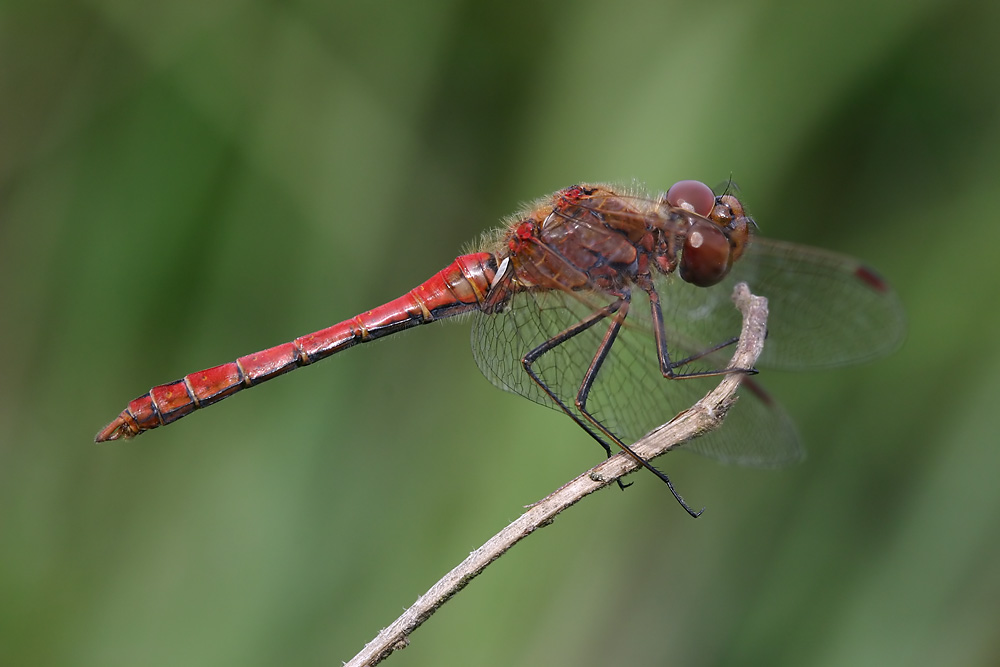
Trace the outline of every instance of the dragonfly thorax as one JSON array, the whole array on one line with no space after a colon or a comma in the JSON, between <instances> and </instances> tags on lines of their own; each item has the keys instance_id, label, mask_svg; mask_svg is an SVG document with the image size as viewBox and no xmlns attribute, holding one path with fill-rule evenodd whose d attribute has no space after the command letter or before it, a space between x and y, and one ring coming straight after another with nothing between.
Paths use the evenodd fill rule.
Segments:
<instances>
[{"instance_id":1,"label":"dragonfly thorax","mask_svg":"<svg viewBox=\"0 0 1000 667\"><path fill-rule=\"evenodd\" d=\"M746 216L739 201L732 195L715 196L707 186L697 181L686 181L676 185L656 200L617 192L606 186L577 185L563 190L535 205L511 227L505 244L514 274L522 286L569 291L594 288L617 294L639 280L647 280L651 267L662 273L672 273L679 268L682 279L697 286L711 286L722 280L742 253L749 239L750 218Z\"/></svg>"}]
</instances>

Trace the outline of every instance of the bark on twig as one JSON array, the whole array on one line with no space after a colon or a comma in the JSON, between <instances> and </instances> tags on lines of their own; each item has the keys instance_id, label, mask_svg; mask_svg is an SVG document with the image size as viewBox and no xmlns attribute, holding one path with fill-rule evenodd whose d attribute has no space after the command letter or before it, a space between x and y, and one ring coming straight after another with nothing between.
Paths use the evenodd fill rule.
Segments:
<instances>
[{"instance_id":1,"label":"bark on twig","mask_svg":"<svg viewBox=\"0 0 1000 667\"><path fill-rule=\"evenodd\" d=\"M473 552L460 564L440 580L348 663L348 667L375 665L394 651L408 645L408 636L443 604L516 543L539 528L551 523L555 516L584 497L635 470L639 465L631 458L620 452L569 482L529 508L525 513ZM734 372L723 377L719 385L693 406L634 444L634 452L649 460L720 426L735 397L742 375ZM734 289L733 300L743 316L742 330L730 368L752 368L762 350L766 333L767 299L752 295L743 282Z\"/></svg>"}]
</instances>

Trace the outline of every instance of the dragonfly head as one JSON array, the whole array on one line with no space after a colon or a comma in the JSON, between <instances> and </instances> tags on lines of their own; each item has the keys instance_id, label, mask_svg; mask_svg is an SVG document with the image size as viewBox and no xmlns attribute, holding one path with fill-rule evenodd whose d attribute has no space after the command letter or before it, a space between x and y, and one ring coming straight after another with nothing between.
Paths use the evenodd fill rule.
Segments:
<instances>
[{"instance_id":1,"label":"dragonfly head","mask_svg":"<svg viewBox=\"0 0 1000 667\"><path fill-rule=\"evenodd\" d=\"M716 197L708 186L696 181L682 181L671 187L666 196L669 204L696 214L690 216L679 267L681 279L697 286L707 287L718 283L727 275L733 264L743 253L750 237L750 227L755 223L745 212L743 205L734 195L726 194Z\"/></svg>"}]
</instances>

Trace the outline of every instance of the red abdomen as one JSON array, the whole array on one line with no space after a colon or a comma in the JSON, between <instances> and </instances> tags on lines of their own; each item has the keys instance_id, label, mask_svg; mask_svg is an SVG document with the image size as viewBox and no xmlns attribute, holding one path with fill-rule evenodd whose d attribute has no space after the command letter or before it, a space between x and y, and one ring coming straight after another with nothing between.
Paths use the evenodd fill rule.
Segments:
<instances>
[{"instance_id":1,"label":"red abdomen","mask_svg":"<svg viewBox=\"0 0 1000 667\"><path fill-rule=\"evenodd\" d=\"M190 374L179 380L154 387L147 393L131 401L126 409L95 437L97 442L133 437L143 432L172 422L198 409L219 401L235 393L358 344L412 327L478 309L485 299L497 270L495 258L491 253L476 253L458 257L447 267L401 297L335 325L268 349L244 356L232 362Z\"/></svg>"}]
</instances>

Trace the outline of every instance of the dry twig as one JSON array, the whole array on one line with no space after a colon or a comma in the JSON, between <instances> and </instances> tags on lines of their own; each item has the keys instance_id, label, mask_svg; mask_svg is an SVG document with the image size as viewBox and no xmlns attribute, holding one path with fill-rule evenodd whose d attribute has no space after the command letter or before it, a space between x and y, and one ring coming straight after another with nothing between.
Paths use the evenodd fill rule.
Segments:
<instances>
[{"instance_id":1,"label":"dry twig","mask_svg":"<svg viewBox=\"0 0 1000 667\"><path fill-rule=\"evenodd\" d=\"M530 506L525 513L473 552L460 564L440 580L348 663L347 667L375 665L394 651L408 645L409 635L470 581L520 540L552 521L556 515L586 496L635 470L639 465L631 458L620 452L569 482L542 500ZM719 385L693 406L637 442L632 446L636 453L649 460L720 426L735 397L742 375L735 373L724 376ZM743 282L734 289L733 299L743 316L742 330L730 368L752 368L762 350L766 333L767 299L752 295Z\"/></svg>"}]
</instances>

